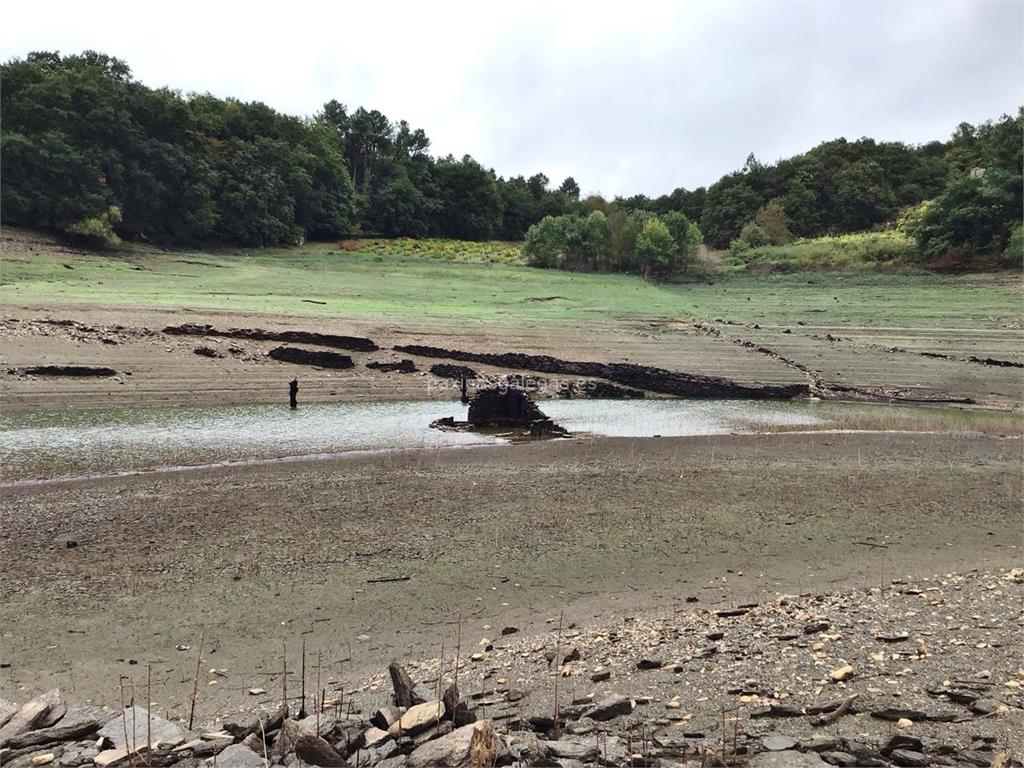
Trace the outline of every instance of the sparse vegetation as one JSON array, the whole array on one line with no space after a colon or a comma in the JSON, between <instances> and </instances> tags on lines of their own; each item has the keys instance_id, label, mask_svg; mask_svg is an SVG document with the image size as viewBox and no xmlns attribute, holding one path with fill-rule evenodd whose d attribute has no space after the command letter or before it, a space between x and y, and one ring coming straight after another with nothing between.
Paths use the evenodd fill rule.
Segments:
<instances>
[{"instance_id":1,"label":"sparse vegetation","mask_svg":"<svg viewBox=\"0 0 1024 768\"><path fill-rule=\"evenodd\" d=\"M825 270L866 270L908 268L920 263L919 251L913 239L896 230L874 233L860 233L798 240L784 245L775 245L759 240L760 245L753 245L751 229L756 228L761 235L764 231L754 223L745 228L740 242L734 241L731 253L735 264L752 272L791 272Z\"/></svg>"}]
</instances>

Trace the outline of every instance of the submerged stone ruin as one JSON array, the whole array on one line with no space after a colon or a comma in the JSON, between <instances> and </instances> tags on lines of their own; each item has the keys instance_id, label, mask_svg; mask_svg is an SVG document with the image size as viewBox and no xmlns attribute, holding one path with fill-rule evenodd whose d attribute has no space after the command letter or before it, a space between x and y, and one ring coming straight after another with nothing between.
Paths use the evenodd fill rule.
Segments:
<instances>
[{"instance_id":1,"label":"submerged stone ruin","mask_svg":"<svg viewBox=\"0 0 1024 768\"><path fill-rule=\"evenodd\" d=\"M457 421L451 417L436 420L430 427L451 431L466 431L474 429L499 428L508 428L526 431L532 437L556 437L569 435L566 430L553 422L523 390L512 387L494 387L480 390L469 401L468 421L463 422Z\"/></svg>"}]
</instances>

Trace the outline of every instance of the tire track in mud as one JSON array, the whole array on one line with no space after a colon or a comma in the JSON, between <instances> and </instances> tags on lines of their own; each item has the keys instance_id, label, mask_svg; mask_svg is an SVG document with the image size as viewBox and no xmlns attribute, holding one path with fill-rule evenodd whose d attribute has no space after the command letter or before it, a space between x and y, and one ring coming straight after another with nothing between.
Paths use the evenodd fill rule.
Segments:
<instances>
[{"instance_id":1,"label":"tire track in mud","mask_svg":"<svg viewBox=\"0 0 1024 768\"><path fill-rule=\"evenodd\" d=\"M972 404L976 402L973 398L951 395L922 396L911 393L907 390L896 388L857 387L827 381L822 372L783 355L773 348L743 338L726 336L720 329L702 321L697 320L692 323L694 329L708 336L720 339L772 358L787 366L799 371L807 378L810 394L825 399L853 399L876 402L940 403L963 404ZM838 337L829 337L830 341L839 340Z\"/></svg>"}]
</instances>

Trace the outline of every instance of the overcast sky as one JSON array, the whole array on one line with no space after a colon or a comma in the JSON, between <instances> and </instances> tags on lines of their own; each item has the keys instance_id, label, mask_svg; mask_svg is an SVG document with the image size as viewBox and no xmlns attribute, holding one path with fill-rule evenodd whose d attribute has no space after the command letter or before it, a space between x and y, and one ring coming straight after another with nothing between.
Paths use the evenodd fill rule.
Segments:
<instances>
[{"instance_id":1,"label":"overcast sky","mask_svg":"<svg viewBox=\"0 0 1024 768\"><path fill-rule=\"evenodd\" d=\"M545 172L555 183L572 174L585 192L662 194L682 185L693 189L741 166L750 151L767 163L838 136L919 142L946 138L960 121L977 122L1016 110L1024 101L1024 2L1017 0L937 2L766 2L612 3L517 0L513 2L324 2L107 2L79 0L38 1L5 5L0 28L0 52L4 60L38 49L70 53L92 48L126 60L143 83L264 102L284 112L311 116L330 98L379 110L427 130L434 154L470 154L502 176Z\"/></svg>"}]
</instances>

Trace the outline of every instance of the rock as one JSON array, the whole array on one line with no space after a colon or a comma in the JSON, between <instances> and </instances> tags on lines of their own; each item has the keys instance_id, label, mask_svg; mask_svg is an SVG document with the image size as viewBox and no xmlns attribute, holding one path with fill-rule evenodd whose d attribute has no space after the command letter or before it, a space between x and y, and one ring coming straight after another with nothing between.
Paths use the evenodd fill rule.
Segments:
<instances>
[{"instance_id":1,"label":"rock","mask_svg":"<svg viewBox=\"0 0 1024 768\"><path fill-rule=\"evenodd\" d=\"M630 698L618 696L619 697L610 697L602 700L592 707L584 712L582 716L597 721L606 721L621 716L630 714L633 711L634 703Z\"/></svg>"},{"instance_id":2,"label":"rock","mask_svg":"<svg viewBox=\"0 0 1024 768\"><path fill-rule=\"evenodd\" d=\"M53 762L56 756L51 752L49 752L33 756L29 762L34 766L42 766Z\"/></svg>"},{"instance_id":3,"label":"rock","mask_svg":"<svg viewBox=\"0 0 1024 768\"><path fill-rule=\"evenodd\" d=\"M32 729L36 728L44 719L51 709L60 703L60 690L52 689L36 697L23 705L11 715L7 722L0 729L0 747L6 746L10 739Z\"/></svg>"},{"instance_id":4,"label":"rock","mask_svg":"<svg viewBox=\"0 0 1024 768\"><path fill-rule=\"evenodd\" d=\"M477 717L475 713L469 710L468 704L461 700L456 706L450 717L453 725L457 728L473 723L477 721Z\"/></svg>"},{"instance_id":5,"label":"rock","mask_svg":"<svg viewBox=\"0 0 1024 768\"><path fill-rule=\"evenodd\" d=\"M889 758L896 766L920 767L928 768L926 767L932 764L930 758L921 752L907 749L895 749L890 753Z\"/></svg>"},{"instance_id":6,"label":"rock","mask_svg":"<svg viewBox=\"0 0 1024 768\"><path fill-rule=\"evenodd\" d=\"M644 658L637 662L636 667L639 670L647 670L660 669L663 665L663 661L655 659L648 659Z\"/></svg>"},{"instance_id":7,"label":"rock","mask_svg":"<svg viewBox=\"0 0 1024 768\"><path fill-rule=\"evenodd\" d=\"M559 658L559 663L562 664L578 660L582 657L577 647L562 644L558 649L557 655ZM544 657L550 665L554 663L556 656L556 649L554 647L544 650Z\"/></svg>"},{"instance_id":8,"label":"rock","mask_svg":"<svg viewBox=\"0 0 1024 768\"><path fill-rule=\"evenodd\" d=\"M19 706L8 700L0 698L0 727L6 724L15 713L19 710Z\"/></svg>"},{"instance_id":9,"label":"rock","mask_svg":"<svg viewBox=\"0 0 1024 768\"><path fill-rule=\"evenodd\" d=\"M387 731L375 726L371 726L362 733L363 748L368 749L374 749L382 744L390 738Z\"/></svg>"},{"instance_id":10,"label":"rock","mask_svg":"<svg viewBox=\"0 0 1024 768\"><path fill-rule=\"evenodd\" d=\"M830 676L833 682L842 682L851 678L855 673L854 666L847 664L832 671Z\"/></svg>"},{"instance_id":11,"label":"rock","mask_svg":"<svg viewBox=\"0 0 1024 768\"><path fill-rule=\"evenodd\" d=\"M217 758L217 764L218 768L265 768L265 764L264 757L247 747L241 744L233 744L220 752Z\"/></svg>"},{"instance_id":12,"label":"rock","mask_svg":"<svg viewBox=\"0 0 1024 768\"><path fill-rule=\"evenodd\" d=\"M263 741L261 737L254 734L248 734L240 743L258 754L266 756L269 751L269 746Z\"/></svg>"},{"instance_id":13,"label":"rock","mask_svg":"<svg viewBox=\"0 0 1024 768\"><path fill-rule=\"evenodd\" d=\"M537 762L548 754L545 745L533 731L512 731L505 735L506 750L516 763L532 764Z\"/></svg>"},{"instance_id":14,"label":"rock","mask_svg":"<svg viewBox=\"0 0 1024 768\"><path fill-rule=\"evenodd\" d=\"M906 633L894 633L892 634L881 634L876 636L876 639L881 642L888 643L894 643L903 642L909 639L909 635Z\"/></svg>"},{"instance_id":15,"label":"rock","mask_svg":"<svg viewBox=\"0 0 1024 768\"><path fill-rule=\"evenodd\" d=\"M254 696L265 694L266 690L262 688L248 688L248 694Z\"/></svg>"},{"instance_id":16,"label":"rock","mask_svg":"<svg viewBox=\"0 0 1024 768\"><path fill-rule=\"evenodd\" d=\"M404 668L396 662L392 662L389 666L389 672L391 679L394 692L394 702L395 706L408 708L414 704L413 697L413 692L414 684L411 678Z\"/></svg>"},{"instance_id":17,"label":"rock","mask_svg":"<svg viewBox=\"0 0 1024 768\"><path fill-rule=\"evenodd\" d=\"M606 681L611 678L611 671L606 669L605 670L597 671L592 674L590 680L595 683Z\"/></svg>"},{"instance_id":18,"label":"rock","mask_svg":"<svg viewBox=\"0 0 1024 768\"><path fill-rule=\"evenodd\" d=\"M822 759L831 765L834 765L846 767L855 766L859 764L858 758L851 754L841 751L829 751L822 754Z\"/></svg>"},{"instance_id":19,"label":"rock","mask_svg":"<svg viewBox=\"0 0 1024 768\"><path fill-rule=\"evenodd\" d=\"M279 729L288 715L288 709L287 704L282 704L272 712L263 712L254 720L244 725L228 722L223 725L224 730L238 740L244 739L247 735L268 733ZM120 715L116 720L120 723Z\"/></svg>"},{"instance_id":20,"label":"rock","mask_svg":"<svg viewBox=\"0 0 1024 768\"><path fill-rule=\"evenodd\" d=\"M598 757L598 745L597 738L592 736L583 737L579 736L568 736L556 741L549 741L545 742L549 754L557 758L567 758L586 762L594 760Z\"/></svg>"},{"instance_id":21,"label":"rock","mask_svg":"<svg viewBox=\"0 0 1024 768\"><path fill-rule=\"evenodd\" d=\"M896 721L896 727L902 730L907 730L913 726L913 721L909 719L905 718L901 718Z\"/></svg>"},{"instance_id":22,"label":"rock","mask_svg":"<svg viewBox=\"0 0 1024 768\"><path fill-rule=\"evenodd\" d=\"M763 752L753 757L747 764L749 768L827 768L828 764L821 759L817 754L799 752L790 750L771 752Z\"/></svg>"},{"instance_id":23,"label":"rock","mask_svg":"<svg viewBox=\"0 0 1024 768\"><path fill-rule=\"evenodd\" d=\"M922 721L928 719L927 715L924 711L909 708L895 707L882 708L871 712L871 716L877 719L885 720L894 722L903 719L914 721Z\"/></svg>"},{"instance_id":24,"label":"rock","mask_svg":"<svg viewBox=\"0 0 1024 768\"><path fill-rule=\"evenodd\" d=\"M312 733L305 731L295 741L294 749L296 756L306 764L326 768L339 768L348 766L347 762L328 742Z\"/></svg>"},{"instance_id":25,"label":"rock","mask_svg":"<svg viewBox=\"0 0 1024 768\"><path fill-rule=\"evenodd\" d=\"M388 729L389 736L395 737L402 735L412 735L420 732L439 722L445 713L443 702L439 700L435 700L412 706L395 722Z\"/></svg>"},{"instance_id":26,"label":"rock","mask_svg":"<svg viewBox=\"0 0 1024 768\"><path fill-rule=\"evenodd\" d=\"M777 734L773 734L763 737L761 742L766 751L783 751L793 749L796 745L796 740L788 736Z\"/></svg>"},{"instance_id":27,"label":"rock","mask_svg":"<svg viewBox=\"0 0 1024 768\"><path fill-rule=\"evenodd\" d=\"M148 712L143 707L136 706L124 710L99 731L99 736L107 738L117 748L130 746L137 750L144 749L147 745L147 733L151 734L152 746L155 751L159 747L172 748L184 742L192 736L178 725ZM129 742L125 744L125 734L127 730Z\"/></svg>"},{"instance_id":28,"label":"rock","mask_svg":"<svg viewBox=\"0 0 1024 768\"><path fill-rule=\"evenodd\" d=\"M460 701L460 694L457 684L453 682L445 691L442 697L442 701L444 705L444 709L450 719L452 718L457 707Z\"/></svg>"},{"instance_id":29,"label":"rock","mask_svg":"<svg viewBox=\"0 0 1024 768\"><path fill-rule=\"evenodd\" d=\"M482 720L475 723L461 727L444 736L427 742L418 747L408 756L406 763L407 768L464 768L471 765L478 766L493 765L502 749L502 745L489 720Z\"/></svg>"},{"instance_id":30,"label":"rock","mask_svg":"<svg viewBox=\"0 0 1024 768\"><path fill-rule=\"evenodd\" d=\"M93 763L101 768L105 768L116 765L126 760L130 750L123 748L110 749L99 752L93 759ZM256 766L246 767L249 768L256 768ZM229 766L228 768L234 768Z\"/></svg>"},{"instance_id":31,"label":"rock","mask_svg":"<svg viewBox=\"0 0 1024 768\"><path fill-rule=\"evenodd\" d=\"M501 635L506 636L514 634L519 632L518 628L514 626L506 626L501 631Z\"/></svg>"},{"instance_id":32,"label":"rock","mask_svg":"<svg viewBox=\"0 0 1024 768\"><path fill-rule=\"evenodd\" d=\"M743 616L750 612L750 611L754 606L742 606L732 609L727 609L715 611L715 615L721 618L733 618Z\"/></svg>"},{"instance_id":33,"label":"rock","mask_svg":"<svg viewBox=\"0 0 1024 768\"><path fill-rule=\"evenodd\" d=\"M39 721L35 727L38 728L49 728L54 726L63 719L67 711L67 706L63 702L57 701Z\"/></svg>"},{"instance_id":34,"label":"rock","mask_svg":"<svg viewBox=\"0 0 1024 768\"><path fill-rule=\"evenodd\" d=\"M803 633L809 635L827 631L830 627L830 623L826 621L816 621L806 624L803 628Z\"/></svg>"},{"instance_id":35,"label":"rock","mask_svg":"<svg viewBox=\"0 0 1024 768\"><path fill-rule=\"evenodd\" d=\"M976 714L985 715L997 712L1002 705L1002 702L989 698L978 698L970 705L970 709Z\"/></svg>"},{"instance_id":36,"label":"rock","mask_svg":"<svg viewBox=\"0 0 1024 768\"><path fill-rule=\"evenodd\" d=\"M7 746L13 749L17 749L57 742L74 740L98 730L100 726L98 721L93 717L85 717L72 720L65 719L61 725L26 732L8 739Z\"/></svg>"},{"instance_id":37,"label":"rock","mask_svg":"<svg viewBox=\"0 0 1024 768\"><path fill-rule=\"evenodd\" d=\"M607 736L601 740L599 747L599 763L606 766L625 766L629 764L631 755L627 743L623 738L616 736Z\"/></svg>"},{"instance_id":38,"label":"rock","mask_svg":"<svg viewBox=\"0 0 1024 768\"><path fill-rule=\"evenodd\" d=\"M377 710L370 719L371 723L378 728L386 731L392 724L400 718L401 714L395 707L386 706Z\"/></svg>"},{"instance_id":39,"label":"rock","mask_svg":"<svg viewBox=\"0 0 1024 768\"><path fill-rule=\"evenodd\" d=\"M225 733L222 738L204 738L194 739L178 746L172 751L177 752L189 752L194 758L205 758L221 752L233 743L233 739ZM250 734L244 743L252 739L259 748L249 747L262 754L262 742L254 735Z\"/></svg>"},{"instance_id":40,"label":"rock","mask_svg":"<svg viewBox=\"0 0 1024 768\"><path fill-rule=\"evenodd\" d=\"M897 749L905 749L913 751L922 751L922 743L920 739L912 736L902 734L898 734L891 737L881 749L882 755L887 755Z\"/></svg>"}]
</instances>

